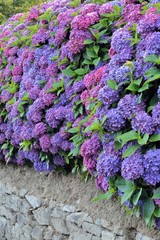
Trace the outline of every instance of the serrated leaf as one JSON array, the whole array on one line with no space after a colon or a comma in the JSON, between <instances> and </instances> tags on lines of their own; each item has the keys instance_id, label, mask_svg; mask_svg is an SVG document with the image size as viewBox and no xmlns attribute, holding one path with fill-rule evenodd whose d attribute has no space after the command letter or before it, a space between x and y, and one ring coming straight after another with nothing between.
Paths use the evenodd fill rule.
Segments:
<instances>
[{"instance_id":1,"label":"serrated leaf","mask_svg":"<svg viewBox=\"0 0 160 240\"><path fill-rule=\"evenodd\" d=\"M152 197L152 199L160 199L160 188L157 188Z\"/></svg>"},{"instance_id":2,"label":"serrated leaf","mask_svg":"<svg viewBox=\"0 0 160 240\"><path fill-rule=\"evenodd\" d=\"M147 225L148 225L151 219L153 213L155 209L155 206L153 200L149 198L149 199L146 200L143 206L143 213L144 219Z\"/></svg>"},{"instance_id":3,"label":"serrated leaf","mask_svg":"<svg viewBox=\"0 0 160 240\"><path fill-rule=\"evenodd\" d=\"M136 152L139 147L140 149L140 146L138 145L133 145L129 147L128 147L122 156L124 158L126 158L132 155Z\"/></svg>"},{"instance_id":4,"label":"serrated leaf","mask_svg":"<svg viewBox=\"0 0 160 240\"><path fill-rule=\"evenodd\" d=\"M113 80L107 80L108 85L111 89L118 90L118 86L116 82Z\"/></svg>"},{"instance_id":5,"label":"serrated leaf","mask_svg":"<svg viewBox=\"0 0 160 240\"><path fill-rule=\"evenodd\" d=\"M136 206L142 193L142 188L140 188L140 189L133 197L133 204Z\"/></svg>"}]
</instances>

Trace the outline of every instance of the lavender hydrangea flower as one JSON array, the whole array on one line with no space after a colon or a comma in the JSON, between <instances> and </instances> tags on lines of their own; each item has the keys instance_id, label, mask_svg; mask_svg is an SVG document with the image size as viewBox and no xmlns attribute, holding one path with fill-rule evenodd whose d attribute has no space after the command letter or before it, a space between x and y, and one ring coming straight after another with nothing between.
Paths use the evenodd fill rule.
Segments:
<instances>
[{"instance_id":1,"label":"lavender hydrangea flower","mask_svg":"<svg viewBox=\"0 0 160 240\"><path fill-rule=\"evenodd\" d=\"M127 158L124 159L122 163L121 173L124 178L128 180L135 180L141 177L142 177L142 176L144 172L144 165L143 161L144 163L143 155L138 152L135 153L131 156Z\"/></svg>"},{"instance_id":2,"label":"lavender hydrangea flower","mask_svg":"<svg viewBox=\"0 0 160 240\"><path fill-rule=\"evenodd\" d=\"M109 154L107 155L106 156L104 152L102 152L99 156L98 161L97 159L97 164L96 169L98 173L98 175L101 175L105 177L109 177L114 176L119 172L121 165L121 159L118 157L114 155Z\"/></svg>"},{"instance_id":3,"label":"lavender hydrangea flower","mask_svg":"<svg viewBox=\"0 0 160 240\"><path fill-rule=\"evenodd\" d=\"M42 151L47 152L48 152L49 149L51 145L51 139L49 134L44 134L43 136L39 138L39 142L42 149Z\"/></svg>"},{"instance_id":4,"label":"lavender hydrangea flower","mask_svg":"<svg viewBox=\"0 0 160 240\"><path fill-rule=\"evenodd\" d=\"M34 128L34 136L36 137L40 135L42 135L46 132L47 128L47 125L45 123L41 122L40 122L36 124Z\"/></svg>"},{"instance_id":5,"label":"lavender hydrangea flower","mask_svg":"<svg viewBox=\"0 0 160 240\"><path fill-rule=\"evenodd\" d=\"M159 126L160 124L160 103L159 103L155 106L154 107L152 111L152 115L153 121L155 124L155 125Z\"/></svg>"},{"instance_id":6,"label":"lavender hydrangea flower","mask_svg":"<svg viewBox=\"0 0 160 240\"><path fill-rule=\"evenodd\" d=\"M133 119L132 118L131 124L134 131L139 131L143 134L147 133L147 134L151 135L155 130L155 124L152 119L152 117L150 117L147 113L143 111L139 111Z\"/></svg>"},{"instance_id":7,"label":"lavender hydrangea flower","mask_svg":"<svg viewBox=\"0 0 160 240\"><path fill-rule=\"evenodd\" d=\"M149 150L148 150L146 154L144 156L144 171L143 178L148 184L155 185L158 183L160 183L160 153L160 149L153 149Z\"/></svg>"},{"instance_id":8,"label":"lavender hydrangea flower","mask_svg":"<svg viewBox=\"0 0 160 240\"><path fill-rule=\"evenodd\" d=\"M134 96L130 94L128 94L126 95L119 101L118 106L119 111L121 112L125 119L130 118L136 113L140 111L144 110L145 106L144 102L138 103L138 96Z\"/></svg>"},{"instance_id":9,"label":"lavender hydrangea flower","mask_svg":"<svg viewBox=\"0 0 160 240\"><path fill-rule=\"evenodd\" d=\"M63 158L65 157L63 157L58 154L56 154L55 156L54 154L53 161L56 166L64 166L66 163L65 159Z\"/></svg>"},{"instance_id":10,"label":"lavender hydrangea flower","mask_svg":"<svg viewBox=\"0 0 160 240\"><path fill-rule=\"evenodd\" d=\"M117 131L123 128L125 124L125 120L123 116L119 110L118 108L114 108L110 110L108 110L107 115L107 119L104 124L104 127L109 131Z\"/></svg>"},{"instance_id":11,"label":"lavender hydrangea flower","mask_svg":"<svg viewBox=\"0 0 160 240\"><path fill-rule=\"evenodd\" d=\"M109 86L105 86L101 89L100 90L98 94L98 99L100 102L101 100L103 104L109 107L112 103L118 100L119 96L119 92L108 87Z\"/></svg>"},{"instance_id":12,"label":"lavender hydrangea flower","mask_svg":"<svg viewBox=\"0 0 160 240\"><path fill-rule=\"evenodd\" d=\"M36 161L35 163L34 161L34 169L39 172L49 172L53 171L55 167L53 163L49 163L40 161Z\"/></svg>"}]
</instances>

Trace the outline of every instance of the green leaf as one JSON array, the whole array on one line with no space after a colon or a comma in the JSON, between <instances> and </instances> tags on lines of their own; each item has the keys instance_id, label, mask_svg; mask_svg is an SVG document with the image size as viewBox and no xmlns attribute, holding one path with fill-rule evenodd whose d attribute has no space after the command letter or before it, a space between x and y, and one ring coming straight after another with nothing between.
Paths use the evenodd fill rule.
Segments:
<instances>
[{"instance_id":1,"label":"green leaf","mask_svg":"<svg viewBox=\"0 0 160 240\"><path fill-rule=\"evenodd\" d=\"M116 82L113 80L107 80L108 85L111 89L118 90L118 86Z\"/></svg>"},{"instance_id":2,"label":"green leaf","mask_svg":"<svg viewBox=\"0 0 160 240\"><path fill-rule=\"evenodd\" d=\"M137 204L142 193L142 188L140 188L140 189L133 197L133 203L136 207L137 205Z\"/></svg>"},{"instance_id":3,"label":"green leaf","mask_svg":"<svg viewBox=\"0 0 160 240\"><path fill-rule=\"evenodd\" d=\"M71 68L67 68L63 70L62 69L62 73L66 76L69 76L70 77L75 75L73 70L69 69Z\"/></svg>"},{"instance_id":4,"label":"green leaf","mask_svg":"<svg viewBox=\"0 0 160 240\"><path fill-rule=\"evenodd\" d=\"M138 145L130 145L132 146L128 147L122 156L124 158L128 157L134 154L139 147L140 149L140 146Z\"/></svg>"},{"instance_id":5,"label":"green leaf","mask_svg":"<svg viewBox=\"0 0 160 240\"><path fill-rule=\"evenodd\" d=\"M148 56L143 60L146 62L151 62L156 64L160 64L160 57L154 54Z\"/></svg>"},{"instance_id":6,"label":"green leaf","mask_svg":"<svg viewBox=\"0 0 160 240\"><path fill-rule=\"evenodd\" d=\"M142 92L148 89L149 89L149 84L142 84L144 85L140 88L139 88L138 92Z\"/></svg>"},{"instance_id":7,"label":"green leaf","mask_svg":"<svg viewBox=\"0 0 160 240\"><path fill-rule=\"evenodd\" d=\"M97 44L96 46L93 46L93 50L94 50L97 55L100 48Z\"/></svg>"},{"instance_id":8,"label":"green leaf","mask_svg":"<svg viewBox=\"0 0 160 240\"><path fill-rule=\"evenodd\" d=\"M93 49L89 48L86 48L87 56L90 58L88 59L97 58L97 54L95 53Z\"/></svg>"},{"instance_id":9,"label":"green leaf","mask_svg":"<svg viewBox=\"0 0 160 240\"><path fill-rule=\"evenodd\" d=\"M14 97L6 103L9 105L11 105L15 103L16 102L16 98Z\"/></svg>"},{"instance_id":10,"label":"green leaf","mask_svg":"<svg viewBox=\"0 0 160 240\"><path fill-rule=\"evenodd\" d=\"M160 199L160 188L157 188L152 197L152 199Z\"/></svg>"},{"instance_id":11,"label":"green leaf","mask_svg":"<svg viewBox=\"0 0 160 240\"><path fill-rule=\"evenodd\" d=\"M133 189L130 189L125 192L124 193L121 199L121 205L125 203L132 195L134 191Z\"/></svg>"},{"instance_id":12,"label":"green leaf","mask_svg":"<svg viewBox=\"0 0 160 240\"><path fill-rule=\"evenodd\" d=\"M24 113L24 108L20 103L17 108L17 109L20 113Z\"/></svg>"},{"instance_id":13,"label":"green leaf","mask_svg":"<svg viewBox=\"0 0 160 240\"><path fill-rule=\"evenodd\" d=\"M158 207L157 207L154 212L154 216L159 218L160 216L160 208Z\"/></svg>"},{"instance_id":14,"label":"green leaf","mask_svg":"<svg viewBox=\"0 0 160 240\"><path fill-rule=\"evenodd\" d=\"M138 137L140 138L138 138L138 143L141 145L145 145L147 142L149 138L149 134L145 133L147 134L144 134L143 138Z\"/></svg>"},{"instance_id":15,"label":"green leaf","mask_svg":"<svg viewBox=\"0 0 160 240\"><path fill-rule=\"evenodd\" d=\"M133 82L130 83L130 84L126 89L131 91L134 92L138 91L139 87Z\"/></svg>"},{"instance_id":16,"label":"green leaf","mask_svg":"<svg viewBox=\"0 0 160 240\"><path fill-rule=\"evenodd\" d=\"M114 193L109 191L108 192L100 195L96 197L91 201L96 202L103 200L108 200L112 197Z\"/></svg>"},{"instance_id":17,"label":"green leaf","mask_svg":"<svg viewBox=\"0 0 160 240\"><path fill-rule=\"evenodd\" d=\"M122 147L128 142L132 140L134 140L138 139L139 135L138 133L132 130L130 131L125 133L117 137L116 140L123 142L122 143Z\"/></svg>"},{"instance_id":18,"label":"green leaf","mask_svg":"<svg viewBox=\"0 0 160 240\"><path fill-rule=\"evenodd\" d=\"M143 206L143 213L144 219L147 225L149 224L153 213L155 209L155 207L154 203L152 199L148 198L145 202Z\"/></svg>"},{"instance_id":19,"label":"green leaf","mask_svg":"<svg viewBox=\"0 0 160 240\"><path fill-rule=\"evenodd\" d=\"M93 61L93 63L96 67L99 63L101 59L100 58L100 57L96 59Z\"/></svg>"},{"instance_id":20,"label":"green leaf","mask_svg":"<svg viewBox=\"0 0 160 240\"><path fill-rule=\"evenodd\" d=\"M155 134L153 135L149 138L149 142L153 142L160 141L160 134Z\"/></svg>"},{"instance_id":21,"label":"green leaf","mask_svg":"<svg viewBox=\"0 0 160 240\"><path fill-rule=\"evenodd\" d=\"M86 74L86 73L85 69L81 68L77 69L74 71L77 75L82 75Z\"/></svg>"},{"instance_id":22,"label":"green leaf","mask_svg":"<svg viewBox=\"0 0 160 240\"><path fill-rule=\"evenodd\" d=\"M69 128L71 129L67 130L67 132L72 133L76 133L80 131L79 127L72 127L74 128Z\"/></svg>"},{"instance_id":23,"label":"green leaf","mask_svg":"<svg viewBox=\"0 0 160 240\"><path fill-rule=\"evenodd\" d=\"M30 100L29 99L28 94L29 93L25 92L21 100L26 101Z\"/></svg>"}]
</instances>

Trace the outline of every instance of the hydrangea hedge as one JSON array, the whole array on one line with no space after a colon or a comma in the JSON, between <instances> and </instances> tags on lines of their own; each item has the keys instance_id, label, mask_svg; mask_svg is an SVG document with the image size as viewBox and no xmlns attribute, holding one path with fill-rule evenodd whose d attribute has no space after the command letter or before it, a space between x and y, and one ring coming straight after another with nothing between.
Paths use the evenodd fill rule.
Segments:
<instances>
[{"instance_id":1,"label":"hydrangea hedge","mask_svg":"<svg viewBox=\"0 0 160 240\"><path fill-rule=\"evenodd\" d=\"M127 211L143 217L147 225L151 227L156 226L160 228L160 95L159 81L160 77L160 0L154 0L147 2L132 0L110 1L102 1L57 0L32 8L29 13L15 15L7 21L5 25L0 25L0 74L1 78L0 85L0 160L21 165L26 163L33 164L35 171L78 171L85 177L89 174L95 177L97 187L105 192L94 200L108 199L115 193L121 198L121 204L127 205Z\"/></svg>"}]
</instances>

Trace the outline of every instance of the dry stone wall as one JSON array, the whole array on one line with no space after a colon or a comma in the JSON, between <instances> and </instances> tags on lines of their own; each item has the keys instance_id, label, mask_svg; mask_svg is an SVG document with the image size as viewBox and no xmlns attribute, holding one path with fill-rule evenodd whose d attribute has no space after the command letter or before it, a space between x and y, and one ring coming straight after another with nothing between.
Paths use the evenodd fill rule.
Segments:
<instances>
[{"instance_id":1,"label":"dry stone wall","mask_svg":"<svg viewBox=\"0 0 160 240\"><path fill-rule=\"evenodd\" d=\"M133 231L133 235L126 232L117 225L110 226L106 220L100 217L94 220L90 214L80 209L78 204L66 205L53 200L50 198L42 198L29 194L28 189L19 189L14 186L8 184L0 181L0 240L70 240L133 240L131 239L140 240L155 240L140 233Z\"/></svg>"}]
</instances>

